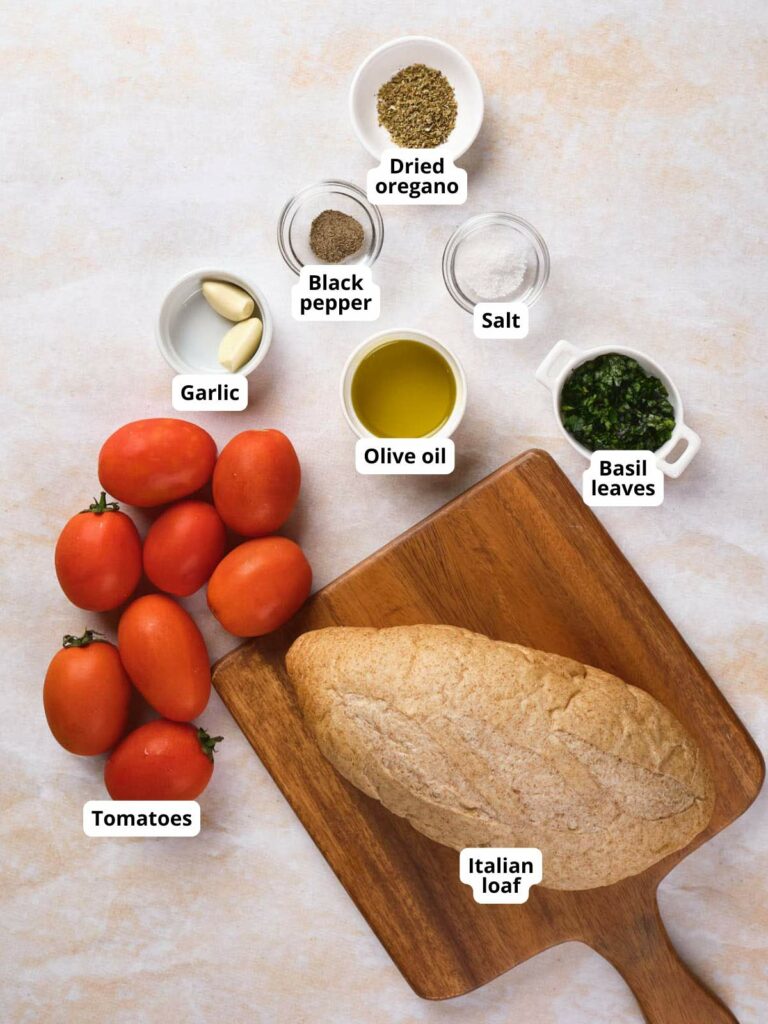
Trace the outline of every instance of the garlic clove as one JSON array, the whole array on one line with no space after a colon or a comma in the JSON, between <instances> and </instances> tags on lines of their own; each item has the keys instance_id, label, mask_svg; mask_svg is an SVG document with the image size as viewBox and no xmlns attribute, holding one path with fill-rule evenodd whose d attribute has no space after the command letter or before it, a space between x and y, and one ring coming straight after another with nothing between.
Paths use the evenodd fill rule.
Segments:
<instances>
[{"instance_id":1,"label":"garlic clove","mask_svg":"<svg viewBox=\"0 0 768 1024\"><path fill-rule=\"evenodd\" d=\"M223 367L231 372L236 372L251 359L257 350L261 340L263 327L262 322L257 316L235 324L225 335L220 344L218 352L218 361Z\"/></svg>"},{"instance_id":2,"label":"garlic clove","mask_svg":"<svg viewBox=\"0 0 768 1024\"><path fill-rule=\"evenodd\" d=\"M207 280L202 282L202 293L209 305L218 313L225 318L235 322L240 322L252 317L255 306L254 300L247 292L233 284L227 282L212 280Z\"/></svg>"}]
</instances>

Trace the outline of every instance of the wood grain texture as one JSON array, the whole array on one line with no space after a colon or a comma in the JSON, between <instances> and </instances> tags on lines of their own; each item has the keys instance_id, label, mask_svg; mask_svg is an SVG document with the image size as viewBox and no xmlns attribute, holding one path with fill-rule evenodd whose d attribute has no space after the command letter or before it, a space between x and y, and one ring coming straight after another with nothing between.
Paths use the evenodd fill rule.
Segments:
<instances>
[{"instance_id":1,"label":"wood grain texture","mask_svg":"<svg viewBox=\"0 0 768 1024\"><path fill-rule=\"evenodd\" d=\"M296 618L280 632L242 646L217 664L213 682L242 730L333 869L416 993L437 1000L466 993L541 951L566 940L584 941L611 962L625 976L651 1024L727 1024L736 1018L690 974L674 952L661 923L655 895L659 882L686 854L738 817L758 794L764 774L761 756L741 723L659 605L547 453L529 451L515 459L315 595ZM712 822L693 843L639 875L608 887L576 893L535 888L523 906L479 906L458 878L458 853L426 838L343 780L323 757L301 719L282 665L286 649L300 632L330 625L386 625L445 622L593 664L647 690L674 712L696 738L711 761L718 792Z\"/></svg>"}]
</instances>

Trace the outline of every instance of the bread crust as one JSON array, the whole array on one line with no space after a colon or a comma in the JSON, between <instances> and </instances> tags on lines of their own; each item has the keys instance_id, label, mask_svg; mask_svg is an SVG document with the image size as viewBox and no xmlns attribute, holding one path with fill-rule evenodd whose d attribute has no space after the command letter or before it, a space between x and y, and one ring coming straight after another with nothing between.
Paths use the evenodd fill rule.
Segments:
<instances>
[{"instance_id":1,"label":"bread crust","mask_svg":"<svg viewBox=\"0 0 768 1024\"><path fill-rule=\"evenodd\" d=\"M608 885L641 871L685 845L707 826L714 805L714 786L702 752L677 719L649 694L603 671L560 656L502 642L452 626L418 625L381 629L343 627L322 629L298 637L285 660L304 716L324 754L344 777L435 841L459 850L467 846L537 847L542 849L545 887L574 890Z\"/></svg>"}]
</instances>

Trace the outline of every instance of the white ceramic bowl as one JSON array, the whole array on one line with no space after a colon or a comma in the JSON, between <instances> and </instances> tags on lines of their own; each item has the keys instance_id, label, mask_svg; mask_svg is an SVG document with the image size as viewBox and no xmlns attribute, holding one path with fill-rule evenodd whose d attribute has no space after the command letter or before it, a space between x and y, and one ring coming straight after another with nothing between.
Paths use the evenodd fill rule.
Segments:
<instances>
[{"instance_id":1,"label":"white ceramic bowl","mask_svg":"<svg viewBox=\"0 0 768 1024\"><path fill-rule=\"evenodd\" d=\"M670 438L655 454L657 464L664 474L672 478L678 478L695 456L701 445L701 438L685 424L682 399L671 378L654 360L634 349L615 345L605 345L589 349L581 349L562 339L553 347L535 372L536 379L551 391L554 411L561 432L576 450L589 460L591 452L574 438L563 425L560 407L560 397L565 380L575 368L601 355L615 353L631 357L637 361L645 371L659 379L666 388L675 416L675 427ZM673 462L666 458L682 443L684 446Z\"/></svg>"},{"instance_id":2,"label":"white ceramic bowl","mask_svg":"<svg viewBox=\"0 0 768 1024\"><path fill-rule=\"evenodd\" d=\"M421 342L436 350L444 357L453 372L456 384L456 401L452 412L445 424L428 436L450 437L457 428L463 417L466 408L467 394L467 384L463 368L451 351L431 336L417 330L396 328L379 332L369 337L352 352L343 369L340 389L342 406L346 420L354 433L361 438L376 437L362 423L355 412L351 396L352 382L356 371L365 356L373 350L388 342L398 340L411 340Z\"/></svg>"},{"instance_id":3,"label":"white ceramic bowl","mask_svg":"<svg viewBox=\"0 0 768 1024\"><path fill-rule=\"evenodd\" d=\"M217 362L219 344L233 323L212 310L202 293L202 284L206 279L232 283L250 294L255 301L256 307L254 314L260 317L263 325L262 338L254 355L237 373L249 375L265 358L271 345L273 326L272 317L263 294L252 281L232 272L213 268L201 268L185 275L170 289L161 306L157 326L158 346L167 363L178 373L230 374Z\"/></svg>"},{"instance_id":4,"label":"white ceramic bowl","mask_svg":"<svg viewBox=\"0 0 768 1024\"><path fill-rule=\"evenodd\" d=\"M412 64L421 63L441 71L454 89L458 108L455 128L445 144L434 149L435 154L444 153L455 159L467 151L478 135L483 120L484 104L481 84L472 66L460 52L450 45L439 40L421 36L406 36L386 43L371 53L359 67L351 84L349 103L352 123L363 146L379 161L385 149L395 145L386 129L378 124L377 95L379 90L396 72Z\"/></svg>"}]
</instances>

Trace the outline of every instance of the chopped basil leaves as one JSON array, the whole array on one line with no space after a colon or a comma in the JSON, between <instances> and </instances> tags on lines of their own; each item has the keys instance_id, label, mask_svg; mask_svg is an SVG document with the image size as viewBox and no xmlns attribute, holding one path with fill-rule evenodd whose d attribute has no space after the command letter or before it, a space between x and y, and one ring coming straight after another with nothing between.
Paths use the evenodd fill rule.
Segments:
<instances>
[{"instance_id":1,"label":"chopped basil leaves","mask_svg":"<svg viewBox=\"0 0 768 1024\"><path fill-rule=\"evenodd\" d=\"M647 373L634 358L616 353L609 353L597 357L577 367L568 377L561 392L560 409L564 426L573 437L589 450L657 450L671 437L675 424L674 412L665 387L659 379Z\"/></svg>"}]
</instances>

